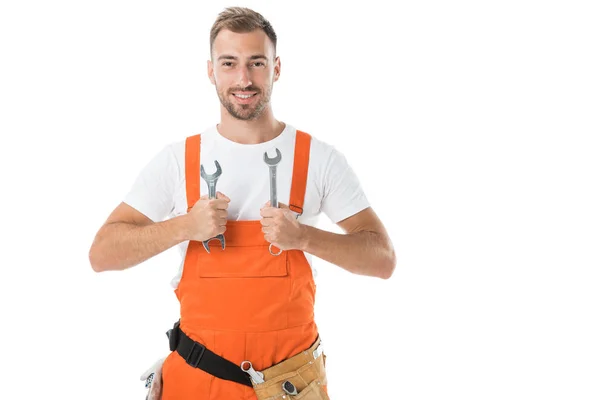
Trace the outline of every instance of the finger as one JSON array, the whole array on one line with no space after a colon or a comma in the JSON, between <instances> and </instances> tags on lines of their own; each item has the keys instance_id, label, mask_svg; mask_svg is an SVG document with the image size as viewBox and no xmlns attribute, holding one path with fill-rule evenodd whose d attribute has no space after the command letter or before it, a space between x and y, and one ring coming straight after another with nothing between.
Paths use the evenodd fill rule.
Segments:
<instances>
[{"instance_id":1,"label":"finger","mask_svg":"<svg viewBox=\"0 0 600 400\"><path fill-rule=\"evenodd\" d=\"M223 199L227 201L228 202L230 202L230 198L221 192L219 191L217 191L217 199Z\"/></svg>"},{"instance_id":2,"label":"finger","mask_svg":"<svg viewBox=\"0 0 600 400\"><path fill-rule=\"evenodd\" d=\"M272 221L272 219L270 218L264 218L260 220L261 224L263 227L267 227L271 225Z\"/></svg>"},{"instance_id":3,"label":"finger","mask_svg":"<svg viewBox=\"0 0 600 400\"><path fill-rule=\"evenodd\" d=\"M229 202L224 199L217 199L212 201L214 201L214 207L218 210L227 210L229 205Z\"/></svg>"},{"instance_id":4,"label":"finger","mask_svg":"<svg viewBox=\"0 0 600 400\"><path fill-rule=\"evenodd\" d=\"M264 208L260 210L260 215L265 218L269 218L274 216L276 212L274 208Z\"/></svg>"},{"instance_id":5,"label":"finger","mask_svg":"<svg viewBox=\"0 0 600 400\"><path fill-rule=\"evenodd\" d=\"M226 220L228 215L227 211L222 209L217 209L216 211L218 218Z\"/></svg>"}]
</instances>

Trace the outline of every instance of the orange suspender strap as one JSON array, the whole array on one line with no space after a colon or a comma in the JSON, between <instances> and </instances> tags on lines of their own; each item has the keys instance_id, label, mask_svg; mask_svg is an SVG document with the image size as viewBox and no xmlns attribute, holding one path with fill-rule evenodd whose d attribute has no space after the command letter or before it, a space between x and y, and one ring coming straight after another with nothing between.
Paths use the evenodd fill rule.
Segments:
<instances>
[{"instance_id":1,"label":"orange suspender strap","mask_svg":"<svg viewBox=\"0 0 600 400\"><path fill-rule=\"evenodd\" d=\"M200 198L200 178L199 174L200 168L200 146L201 142L200 138L200 134L186 137L185 150L185 177L186 183L187 209L188 213L191 209Z\"/></svg>"},{"instance_id":2,"label":"orange suspender strap","mask_svg":"<svg viewBox=\"0 0 600 400\"><path fill-rule=\"evenodd\" d=\"M311 136L304 132L297 130L296 133L296 139L294 155L293 175L291 188L289 209L301 215L303 212L304 201L307 183L307 179L309 159L310 150Z\"/></svg>"}]
</instances>

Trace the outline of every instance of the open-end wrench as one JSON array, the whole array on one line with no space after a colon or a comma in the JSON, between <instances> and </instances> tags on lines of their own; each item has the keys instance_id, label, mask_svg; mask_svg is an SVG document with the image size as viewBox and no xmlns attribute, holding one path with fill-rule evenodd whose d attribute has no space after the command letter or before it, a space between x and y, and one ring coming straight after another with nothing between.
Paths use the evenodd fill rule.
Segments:
<instances>
[{"instance_id":1,"label":"open-end wrench","mask_svg":"<svg viewBox=\"0 0 600 400\"><path fill-rule=\"evenodd\" d=\"M215 160L215 164L217 169L215 173L209 175L205 173L203 165L201 165L201 176L206 182L208 186L209 192L209 199L216 199L216 184L218 179L222 172L219 162ZM222 233L212 238L203 241L203 245L206 251L210 254L210 250L208 244L211 240L216 239L220 240L223 251L225 247L225 239Z\"/></svg>"},{"instance_id":2,"label":"open-end wrench","mask_svg":"<svg viewBox=\"0 0 600 400\"><path fill-rule=\"evenodd\" d=\"M273 158L269 158L267 152L264 153L264 162L269 166L270 178L270 202L272 207L278 208L277 192L276 179L276 171L277 165L281 160L281 152L276 147L276 156ZM271 249L272 249L272 243L269 246L269 252L273 255L277 255L281 254L282 250L280 248L279 253L273 253Z\"/></svg>"}]
</instances>

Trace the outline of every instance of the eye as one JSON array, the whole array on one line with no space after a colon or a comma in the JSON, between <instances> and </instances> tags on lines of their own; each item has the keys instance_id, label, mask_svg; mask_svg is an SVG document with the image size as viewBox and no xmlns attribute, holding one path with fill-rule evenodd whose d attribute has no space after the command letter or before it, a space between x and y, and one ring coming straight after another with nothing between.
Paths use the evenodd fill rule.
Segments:
<instances>
[{"instance_id":1,"label":"eye","mask_svg":"<svg viewBox=\"0 0 600 400\"><path fill-rule=\"evenodd\" d=\"M254 65L257 66L263 66L266 65L262 62L255 62Z\"/></svg>"},{"instance_id":2,"label":"eye","mask_svg":"<svg viewBox=\"0 0 600 400\"><path fill-rule=\"evenodd\" d=\"M223 62L222 65L224 66L228 66L226 67L232 66L232 62Z\"/></svg>"}]
</instances>

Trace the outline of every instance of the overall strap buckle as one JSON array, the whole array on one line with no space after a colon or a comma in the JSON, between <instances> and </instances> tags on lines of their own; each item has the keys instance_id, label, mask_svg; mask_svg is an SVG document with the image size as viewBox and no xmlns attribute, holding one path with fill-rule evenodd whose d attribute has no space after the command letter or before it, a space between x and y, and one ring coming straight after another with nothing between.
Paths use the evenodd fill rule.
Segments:
<instances>
[{"instance_id":1,"label":"overall strap buckle","mask_svg":"<svg viewBox=\"0 0 600 400\"><path fill-rule=\"evenodd\" d=\"M189 352L184 358L187 363L192 366L196 368L197 368L204 353L206 349L206 347L200 343L194 341L191 348ZM195 349L199 349L200 350L195 353L194 354Z\"/></svg>"}]
</instances>

